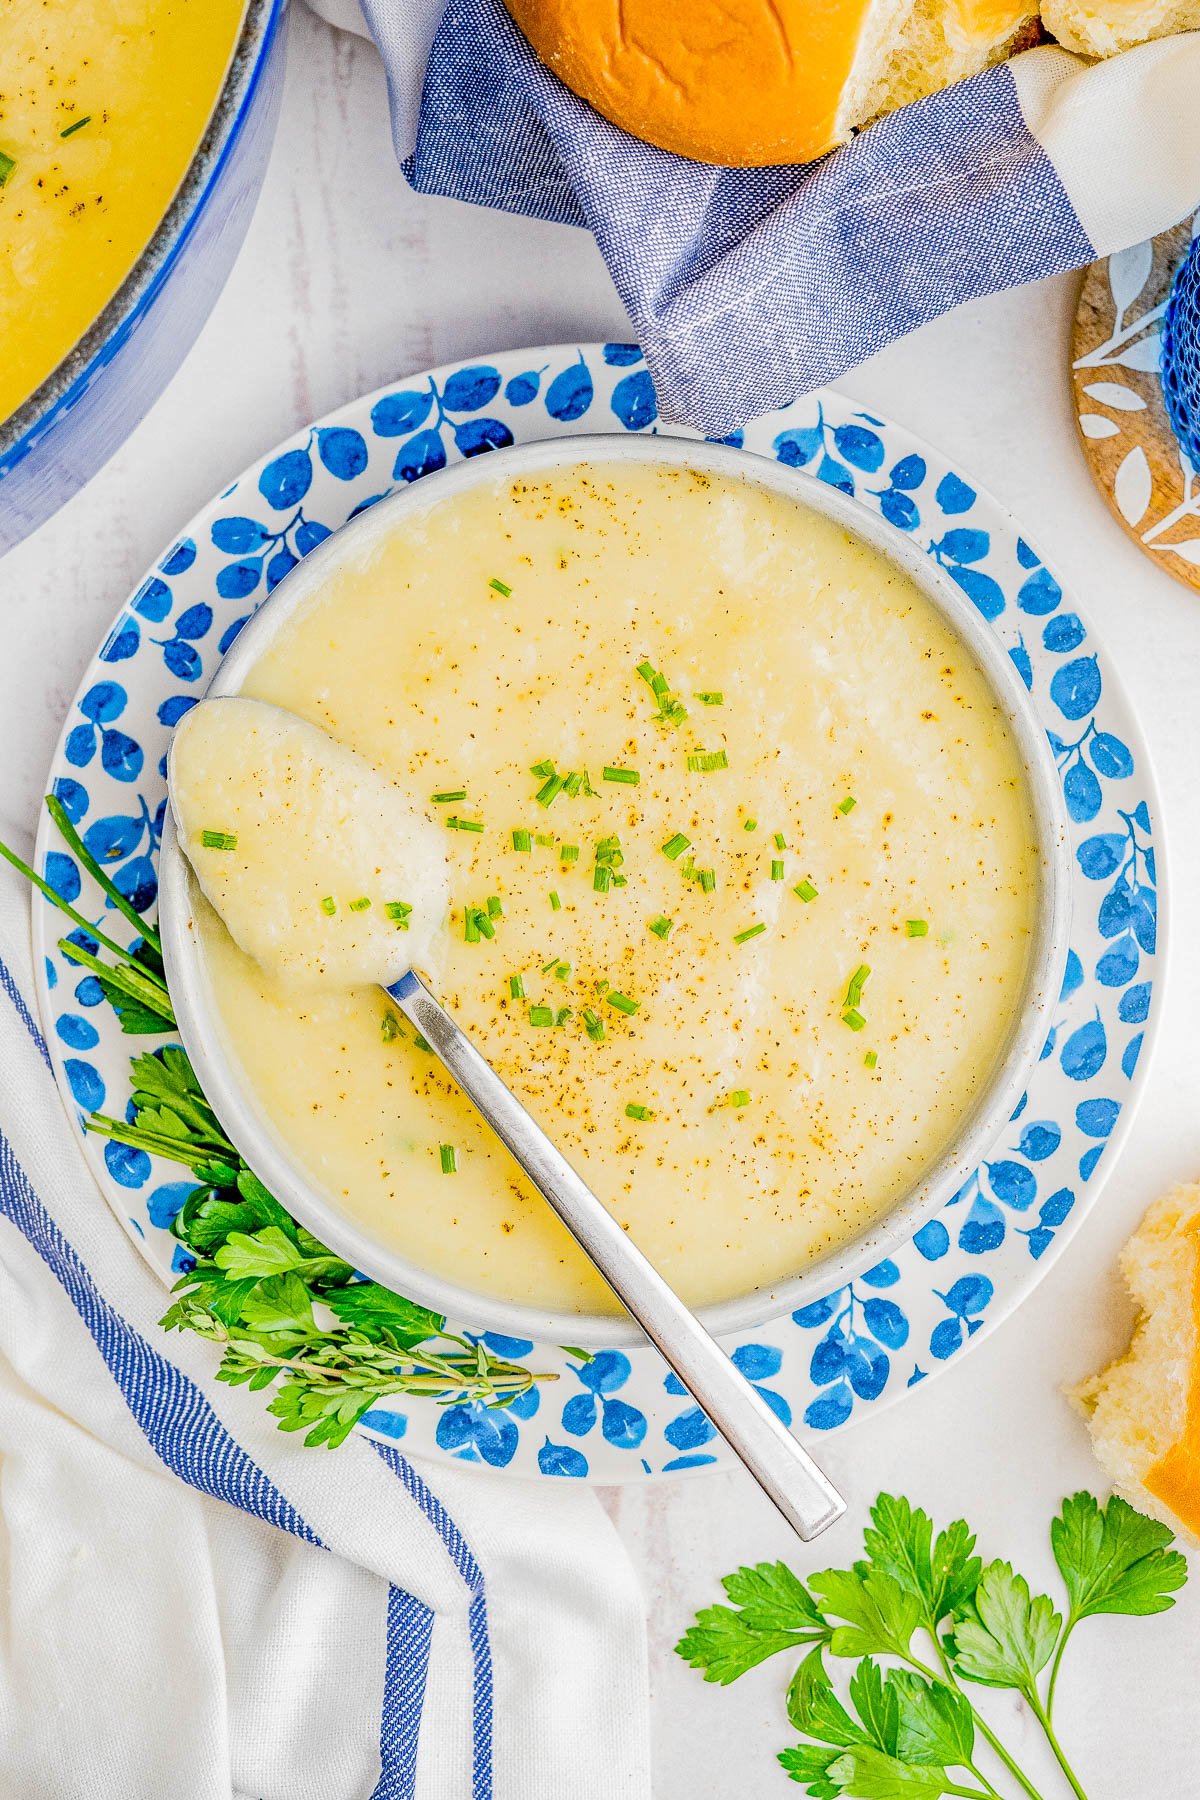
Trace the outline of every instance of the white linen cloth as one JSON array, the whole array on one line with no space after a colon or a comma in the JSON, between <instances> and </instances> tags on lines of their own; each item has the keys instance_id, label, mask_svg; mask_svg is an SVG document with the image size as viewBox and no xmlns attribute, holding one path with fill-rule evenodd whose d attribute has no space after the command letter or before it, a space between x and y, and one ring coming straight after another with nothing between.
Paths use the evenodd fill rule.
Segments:
<instances>
[{"instance_id":1,"label":"white linen cloth","mask_svg":"<svg viewBox=\"0 0 1200 1800\"><path fill-rule=\"evenodd\" d=\"M32 1015L27 892L0 863L0 1594L0 1798L7 1800L412 1800L645 1800L649 1793L646 1658L641 1600L631 1566L595 1495L577 1484L517 1481L472 1468L423 1467L356 1434L337 1450L311 1449L276 1431L260 1396L215 1382L215 1346L158 1328L167 1294L114 1218L90 1175L56 1091Z\"/></svg>"}]
</instances>

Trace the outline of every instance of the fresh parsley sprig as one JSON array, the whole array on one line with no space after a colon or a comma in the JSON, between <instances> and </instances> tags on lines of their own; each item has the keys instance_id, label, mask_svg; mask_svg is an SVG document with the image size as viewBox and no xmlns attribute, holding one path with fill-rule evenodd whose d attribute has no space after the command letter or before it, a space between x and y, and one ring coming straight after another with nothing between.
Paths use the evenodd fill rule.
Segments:
<instances>
[{"instance_id":1,"label":"fresh parsley sprig","mask_svg":"<svg viewBox=\"0 0 1200 1800\"><path fill-rule=\"evenodd\" d=\"M484 1345L446 1331L445 1317L363 1278L292 1218L242 1160L212 1111L183 1048L170 1044L133 1057L130 1117L89 1116L86 1130L190 1168L197 1182L171 1227L189 1258L162 1326L195 1333L221 1346L218 1379L255 1390L274 1388L268 1408L284 1431L303 1431L305 1444L336 1447L370 1408L388 1395L405 1394L450 1404L467 1401L503 1409L547 1377L493 1355ZM12 850L0 843L0 854L71 920L76 932L58 947L94 975L126 1034L163 1036L177 1028L163 971L160 938L99 866L54 795L45 803L68 848L114 910L136 929L132 944L123 945L67 901Z\"/></svg>"},{"instance_id":2,"label":"fresh parsley sprig","mask_svg":"<svg viewBox=\"0 0 1200 1800\"><path fill-rule=\"evenodd\" d=\"M1090 1493L1067 1498L1050 1528L1051 1546L1069 1598L1065 1614L1003 1560L983 1565L968 1525L958 1520L935 1536L930 1516L904 1499L880 1494L864 1534L865 1557L848 1569L821 1570L805 1583L783 1564L761 1564L724 1578L730 1605L705 1608L675 1648L707 1680L726 1685L777 1652L806 1650L786 1693L788 1717L804 1741L779 1753L783 1769L816 1800L941 1800L941 1796L1004 1800L1008 1779L1030 1800L1043 1798L972 1701L965 1685L1014 1689L1028 1704L1077 1800L1088 1799L1062 1749L1053 1724L1054 1691L1064 1651L1077 1625L1101 1612L1142 1616L1166 1610L1187 1577L1186 1561L1171 1546L1172 1534L1113 1496L1103 1508ZM857 1661L843 1702L826 1667L826 1656ZM1002 1766L988 1774L989 1751Z\"/></svg>"}]
</instances>

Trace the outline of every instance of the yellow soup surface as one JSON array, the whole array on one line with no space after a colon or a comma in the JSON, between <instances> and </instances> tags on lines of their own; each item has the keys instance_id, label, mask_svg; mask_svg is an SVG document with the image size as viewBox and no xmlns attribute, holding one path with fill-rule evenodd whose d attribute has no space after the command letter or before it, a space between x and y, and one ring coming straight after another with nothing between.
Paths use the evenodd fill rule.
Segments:
<instances>
[{"instance_id":1,"label":"yellow soup surface","mask_svg":"<svg viewBox=\"0 0 1200 1800\"><path fill-rule=\"evenodd\" d=\"M20 405L73 347L127 276L164 214L203 135L231 57L246 0L5 0L0 10L0 304L0 421Z\"/></svg>"},{"instance_id":2,"label":"yellow soup surface","mask_svg":"<svg viewBox=\"0 0 1200 1800\"><path fill-rule=\"evenodd\" d=\"M941 1152L1001 1053L1023 990L1037 905L1039 866L1025 776L1009 726L966 648L903 572L835 524L759 487L691 471L577 466L436 501L328 576L251 668L241 691L294 711L362 754L407 789L445 837L451 912L428 957L442 999L647 1254L692 1304L713 1303L784 1279L888 1210ZM560 1310L611 1311L609 1291L379 989L297 988L248 960L208 912L202 934L229 1045L254 1095L294 1157L340 1207L419 1265L470 1289ZM318 925L309 904L295 926Z\"/></svg>"}]
</instances>

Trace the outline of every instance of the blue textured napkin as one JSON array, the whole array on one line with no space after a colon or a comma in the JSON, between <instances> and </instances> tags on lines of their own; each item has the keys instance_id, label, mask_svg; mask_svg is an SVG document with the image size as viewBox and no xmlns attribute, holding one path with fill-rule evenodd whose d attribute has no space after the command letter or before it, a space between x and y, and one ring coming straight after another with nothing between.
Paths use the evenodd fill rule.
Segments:
<instances>
[{"instance_id":1,"label":"blue textured napkin","mask_svg":"<svg viewBox=\"0 0 1200 1800\"><path fill-rule=\"evenodd\" d=\"M814 165L734 170L701 164L649 147L608 123L541 64L498 0L448 0L425 71L415 149L403 166L416 189L592 229L646 354L664 415L717 435L836 376L891 341L966 299L1079 265L1184 216L1196 186L1172 171L1194 146L1200 34L1183 34L1093 68L1053 47L1042 47L890 116ZM398 147L405 152L401 114L413 105L396 47L420 0L364 0L364 12L389 66Z\"/></svg>"},{"instance_id":2,"label":"blue textured napkin","mask_svg":"<svg viewBox=\"0 0 1200 1800\"><path fill-rule=\"evenodd\" d=\"M1200 236L1196 236L1175 278L1163 323L1162 338L1162 378L1168 412L1175 431L1195 470L1200 472Z\"/></svg>"}]
</instances>

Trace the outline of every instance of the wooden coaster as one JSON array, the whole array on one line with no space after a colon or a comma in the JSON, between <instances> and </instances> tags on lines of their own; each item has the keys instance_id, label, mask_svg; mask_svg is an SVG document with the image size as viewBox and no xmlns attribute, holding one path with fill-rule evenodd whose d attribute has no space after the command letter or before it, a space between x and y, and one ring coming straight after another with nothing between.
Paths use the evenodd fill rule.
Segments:
<instances>
[{"instance_id":1,"label":"wooden coaster","mask_svg":"<svg viewBox=\"0 0 1200 1800\"><path fill-rule=\"evenodd\" d=\"M1168 232L1090 265L1084 277L1072 339L1072 379L1082 446L1098 488L1127 535L1166 572L1200 591L1200 473L1192 468L1175 435L1165 407L1158 370L1162 319L1171 283L1191 241L1191 220Z\"/></svg>"}]
</instances>

